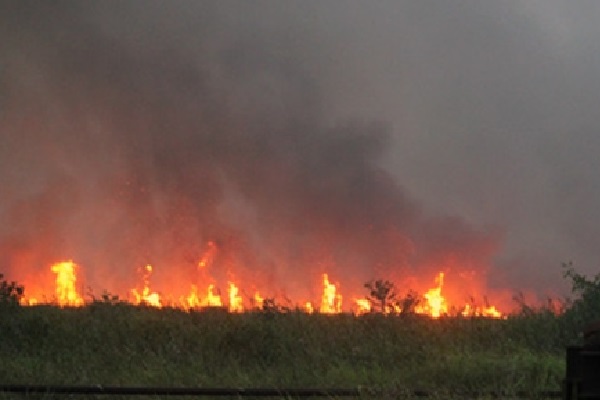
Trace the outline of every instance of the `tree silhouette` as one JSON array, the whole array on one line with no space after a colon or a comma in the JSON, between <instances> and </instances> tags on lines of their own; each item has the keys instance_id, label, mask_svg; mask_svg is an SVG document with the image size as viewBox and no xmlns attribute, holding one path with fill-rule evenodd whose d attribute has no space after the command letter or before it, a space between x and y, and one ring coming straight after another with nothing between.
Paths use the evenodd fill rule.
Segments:
<instances>
[{"instance_id":1,"label":"tree silhouette","mask_svg":"<svg viewBox=\"0 0 600 400\"><path fill-rule=\"evenodd\" d=\"M380 280L371 281L364 284L365 288L369 289L369 295L368 300L373 304L377 305L380 310L380 312L385 314L388 308L389 307L394 307L397 294L393 283L387 280Z\"/></svg>"}]
</instances>

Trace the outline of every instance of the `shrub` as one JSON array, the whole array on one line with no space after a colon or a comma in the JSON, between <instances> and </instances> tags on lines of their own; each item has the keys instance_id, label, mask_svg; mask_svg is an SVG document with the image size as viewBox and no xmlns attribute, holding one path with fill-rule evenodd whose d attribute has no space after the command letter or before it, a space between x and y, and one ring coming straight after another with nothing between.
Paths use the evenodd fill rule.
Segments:
<instances>
[{"instance_id":1,"label":"shrub","mask_svg":"<svg viewBox=\"0 0 600 400\"><path fill-rule=\"evenodd\" d=\"M4 279L4 275L0 273L0 304L9 304L18 305L20 301L24 294L24 286L20 285L13 281L10 282Z\"/></svg>"}]
</instances>

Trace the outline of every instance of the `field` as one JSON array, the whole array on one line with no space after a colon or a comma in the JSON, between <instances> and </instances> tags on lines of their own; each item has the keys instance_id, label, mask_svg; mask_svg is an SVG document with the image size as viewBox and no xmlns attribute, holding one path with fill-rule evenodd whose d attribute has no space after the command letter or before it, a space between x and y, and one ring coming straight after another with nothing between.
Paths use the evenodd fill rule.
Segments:
<instances>
[{"instance_id":1,"label":"field","mask_svg":"<svg viewBox=\"0 0 600 400\"><path fill-rule=\"evenodd\" d=\"M504 320L453 318L428 319L414 316L402 317L375 314L362 316L264 312L232 314L218 310L188 313L177 310L96 303L82 308L30 307L3 307L0 316L0 375L3 383L135 385L141 386L262 387L364 387L440 391L484 390L520 391L559 390L564 374L564 346L577 340L576 333L564 329L563 320L546 311L517 316Z\"/></svg>"},{"instance_id":2,"label":"field","mask_svg":"<svg viewBox=\"0 0 600 400\"><path fill-rule=\"evenodd\" d=\"M261 388L358 388L385 389L389 394L422 390L442 394L472 392L535 393L560 390L565 374L565 346L581 342L580 332L587 323L600 317L600 274L591 280L569 269L564 275L572 281L576 300L567 302L559 314L550 307L534 309L522 304L521 310L505 319L446 317L436 319L410 314L397 316L374 313L357 316L347 314L325 315L300 312L279 312L273 309L237 314L220 309L187 312L177 309L137 306L106 300L93 302L83 307L63 308L52 306L21 307L16 300L21 293L15 285L2 284L0 300L0 384L139 386ZM0 394L0 399L13 398L10 394Z\"/></svg>"}]
</instances>

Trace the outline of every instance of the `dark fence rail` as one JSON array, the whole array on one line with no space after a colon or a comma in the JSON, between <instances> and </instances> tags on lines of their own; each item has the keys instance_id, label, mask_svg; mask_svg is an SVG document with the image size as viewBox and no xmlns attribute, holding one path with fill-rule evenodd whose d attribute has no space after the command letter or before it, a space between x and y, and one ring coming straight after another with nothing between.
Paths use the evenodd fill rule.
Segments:
<instances>
[{"instance_id":1,"label":"dark fence rail","mask_svg":"<svg viewBox=\"0 0 600 400\"><path fill-rule=\"evenodd\" d=\"M26 394L53 394L76 395L133 395L176 396L207 396L220 397L224 396L247 397L288 397L297 398L320 397L392 397L396 398L417 397L450 397L473 398L481 397L494 398L521 398L525 399L534 398L563 398L563 391L525 392L446 392L442 393L438 392L421 390L412 390L408 391L361 388L229 388L186 388L164 387L122 387L95 385L86 386L52 385L0 385L0 392Z\"/></svg>"}]
</instances>

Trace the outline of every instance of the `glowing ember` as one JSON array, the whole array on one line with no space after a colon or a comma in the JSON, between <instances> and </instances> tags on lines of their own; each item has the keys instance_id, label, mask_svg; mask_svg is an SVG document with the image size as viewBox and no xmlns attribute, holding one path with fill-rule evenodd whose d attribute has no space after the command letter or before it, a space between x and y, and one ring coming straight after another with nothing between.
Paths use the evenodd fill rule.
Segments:
<instances>
[{"instance_id":1,"label":"glowing ember","mask_svg":"<svg viewBox=\"0 0 600 400\"><path fill-rule=\"evenodd\" d=\"M230 282L229 284L229 288L228 292L229 296L229 308L228 308L230 312L243 312L244 310L242 303L242 298L239 294L239 289L235 284Z\"/></svg>"},{"instance_id":2,"label":"glowing ember","mask_svg":"<svg viewBox=\"0 0 600 400\"><path fill-rule=\"evenodd\" d=\"M82 306L84 302L83 298L78 293L75 286L77 279L76 275L77 265L72 261L67 261L54 264L51 267L51 271L56 274L56 299L60 307L71 306Z\"/></svg>"},{"instance_id":3,"label":"glowing ember","mask_svg":"<svg viewBox=\"0 0 600 400\"><path fill-rule=\"evenodd\" d=\"M329 283L328 276L327 274L323 274L323 292L321 300L320 312L326 314L341 313L342 301L342 296L336 293L337 287L333 284Z\"/></svg>"},{"instance_id":4,"label":"glowing ember","mask_svg":"<svg viewBox=\"0 0 600 400\"><path fill-rule=\"evenodd\" d=\"M134 289L131 291L135 299L133 304L138 305L143 304L159 308L163 307L162 306L161 299L159 294L150 290L149 283L150 277L153 270L152 266L149 264L144 267L143 274L143 282L144 286L141 293L136 289Z\"/></svg>"}]
</instances>

